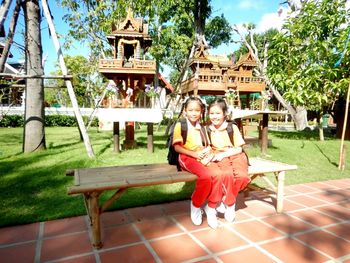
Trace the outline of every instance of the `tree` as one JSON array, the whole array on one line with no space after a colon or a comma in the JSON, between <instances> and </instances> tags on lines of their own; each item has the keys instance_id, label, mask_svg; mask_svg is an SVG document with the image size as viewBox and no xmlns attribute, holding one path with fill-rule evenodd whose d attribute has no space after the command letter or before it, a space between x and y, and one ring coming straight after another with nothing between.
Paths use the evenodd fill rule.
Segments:
<instances>
[{"instance_id":1,"label":"tree","mask_svg":"<svg viewBox=\"0 0 350 263\"><path fill-rule=\"evenodd\" d=\"M45 141L44 118L44 93L43 78L27 78L26 81L25 93L26 95L24 125L24 133L23 152L29 152L46 149ZM33 0L31 1L24 1L22 6L24 11L25 21L25 47L26 69L27 75L31 75L42 76L44 72L42 64L41 28L40 23L41 19L40 14L39 0Z\"/></svg>"},{"instance_id":2,"label":"tree","mask_svg":"<svg viewBox=\"0 0 350 263\"><path fill-rule=\"evenodd\" d=\"M101 94L101 91L103 79L98 72L97 68L98 62L93 58L90 60L80 55L74 56L70 56L65 56L65 61L69 74L73 76L72 82L74 90L78 103L81 107L94 107L94 98ZM55 80L47 81L47 85L51 86L58 87L58 89L50 89L47 93L45 97L47 102L51 104L54 103L64 104L65 105L70 104L70 99L67 90L59 88L65 86L64 80L60 79L61 80ZM56 72L53 72L53 75L62 75L61 68L60 70L58 64Z\"/></svg>"},{"instance_id":3,"label":"tree","mask_svg":"<svg viewBox=\"0 0 350 263\"><path fill-rule=\"evenodd\" d=\"M302 106L309 110L316 111L320 117L330 108L339 95L343 95L348 85L350 57L345 55L340 66L336 68L336 64L340 57L342 52L349 52L349 46L347 51L343 50L348 34L349 20L350 16L349 9L346 9L346 0L323 0L321 1L304 1L298 11L289 17L283 27L283 30L275 36L269 48L269 58L268 75L272 82L278 89L284 93L284 97L294 105ZM321 127L320 132L320 137L322 140L323 135Z\"/></svg>"}]
</instances>

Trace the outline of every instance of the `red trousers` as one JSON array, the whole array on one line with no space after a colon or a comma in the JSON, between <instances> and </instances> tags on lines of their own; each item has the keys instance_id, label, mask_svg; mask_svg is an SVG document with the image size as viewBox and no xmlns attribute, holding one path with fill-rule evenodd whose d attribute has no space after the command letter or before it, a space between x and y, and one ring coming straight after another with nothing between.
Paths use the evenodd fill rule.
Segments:
<instances>
[{"instance_id":1,"label":"red trousers","mask_svg":"<svg viewBox=\"0 0 350 263\"><path fill-rule=\"evenodd\" d=\"M239 192L245 188L249 184L250 180L248 173L248 161L246 156L243 152L239 154L235 155L225 158L221 161L217 163L222 172L222 184L223 200L226 205L231 206L236 203L236 198Z\"/></svg>"},{"instance_id":2,"label":"red trousers","mask_svg":"<svg viewBox=\"0 0 350 263\"><path fill-rule=\"evenodd\" d=\"M217 163L210 163L210 165L206 166L201 163L194 158L187 155L179 154L179 162L182 168L187 171L196 175L197 177L195 189L192 195L192 202L195 207L201 207L208 199L208 206L214 208L218 205L216 204L221 201L223 196L222 189L222 171L219 167Z\"/></svg>"}]
</instances>

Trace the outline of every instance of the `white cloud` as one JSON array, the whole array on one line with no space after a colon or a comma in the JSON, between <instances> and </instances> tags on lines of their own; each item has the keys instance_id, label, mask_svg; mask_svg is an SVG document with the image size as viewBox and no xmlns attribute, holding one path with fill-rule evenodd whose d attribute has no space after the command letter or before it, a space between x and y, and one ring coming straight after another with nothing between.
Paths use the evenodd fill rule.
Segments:
<instances>
[{"instance_id":1,"label":"white cloud","mask_svg":"<svg viewBox=\"0 0 350 263\"><path fill-rule=\"evenodd\" d=\"M274 13L268 13L263 15L261 19L257 25L256 31L260 33L268 30L269 29L274 28L280 30L287 16L288 10L287 8L281 8L280 10Z\"/></svg>"},{"instance_id":2,"label":"white cloud","mask_svg":"<svg viewBox=\"0 0 350 263\"><path fill-rule=\"evenodd\" d=\"M254 1L250 0L241 0L238 5L239 8L242 9L249 9L254 8L255 4L254 6Z\"/></svg>"}]
</instances>

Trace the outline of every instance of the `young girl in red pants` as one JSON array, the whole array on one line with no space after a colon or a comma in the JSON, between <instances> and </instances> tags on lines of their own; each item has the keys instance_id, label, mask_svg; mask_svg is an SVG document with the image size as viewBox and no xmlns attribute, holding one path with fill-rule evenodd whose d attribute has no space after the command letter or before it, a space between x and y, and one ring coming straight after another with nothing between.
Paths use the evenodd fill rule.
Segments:
<instances>
[{"instance_id":1,"label":"young girl in red pants","mask_svg":"<svg viewBox=\"0 0 350 263\"><path fill-rule=\"evenodd\" d=\"M215 229L218 225L216 214L216 210L217 204L222 200L222 180L221 182L222 173L217 163L211 163L210 160L213 157L210 146L203 145L203 137L207 138L206 132L201 127L200 120L203 115L206 107L198 97L189 97L183 105L183 114L187 122L187 136L185 144L181 134L181 125L179 121L175 126L173 136L173 144L175 149L179 154L179 162L182 169L194 174L197 176L196 185L191 198L191 219L194 225L200 225L202 222L202 215L201 208L207 201L207 204L204 209L207 216L208 225Z\"/></svg>"},{"instance_id":2,"label":"young girl in red pants","mask_svg":"<svg viewBox=\"0 0 350 263\"><path fill-rule=\"evenodd\" d=\"M226 221L233 222L235 218L235 210L236 198L240 190L244 189L250 181L250 178L248 174L248 160L246 154L242 151L242 147L245 143L237 126L234 124L230 124L226 121L228 110L226 102L222 99L217 99L210 103L208 110L209 118L211 123L208 128L212 147L216 153L212 161L218 165L222 172L223 202L225 207L224 214ZM232 125L233 131L233 144L227 131L227 125Z\"/></svg>"}]
</instances>

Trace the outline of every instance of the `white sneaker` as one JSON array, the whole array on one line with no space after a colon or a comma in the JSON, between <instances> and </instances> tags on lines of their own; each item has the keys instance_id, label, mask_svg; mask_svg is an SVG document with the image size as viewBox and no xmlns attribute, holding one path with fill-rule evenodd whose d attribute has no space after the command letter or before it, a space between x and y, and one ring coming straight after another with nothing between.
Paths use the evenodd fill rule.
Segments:
<instances>
[{"instance_id":1,"label":"white sneaker","mask_svg":"<svg viewBox=\"0 0 350 263\"><path fill-rule=\"evenodd\" d=\"M216 211L215 209L210 207L207 204L204 209L205 212L207 216L208 225L212 228L215 229L218 227L218 221L216 215Z\"/></svg>"},{"instance_id":2,"label":"white sneaker","mask_svg":"<svg viewBox=\"0 0 350 263\"><path fill-rule=\"evenodd\" d=\"M226 210L224 214L224 217L227 222L232 223L235 219L236 214L235 211L235 204L231 205L233 206L228 206L227 205Z\"/></svg>"},{"instance_id":3,"label":"white sneaker","mask_svg":"<svg viewBox=\"0 0 350 263\"><path fill-rule=\"evenodd\" d=\"M221 201L219 205L216 209L216 211L220 213L224 214L226 210L226 207L224 203L222 202Z\"/></svg>"},{"instance_id":4,"label":"white sneaker","mask_svg":"<svg viewBox=\"0 0 350 263\"><path fill-rule=\"evenodd\" d=\"M194 225L198 225L197 226L201 225L202 221L202 213L201 208L198 208L194 206L192 202L191 203L191 219Z\"/></svg>"}]
</instances>

